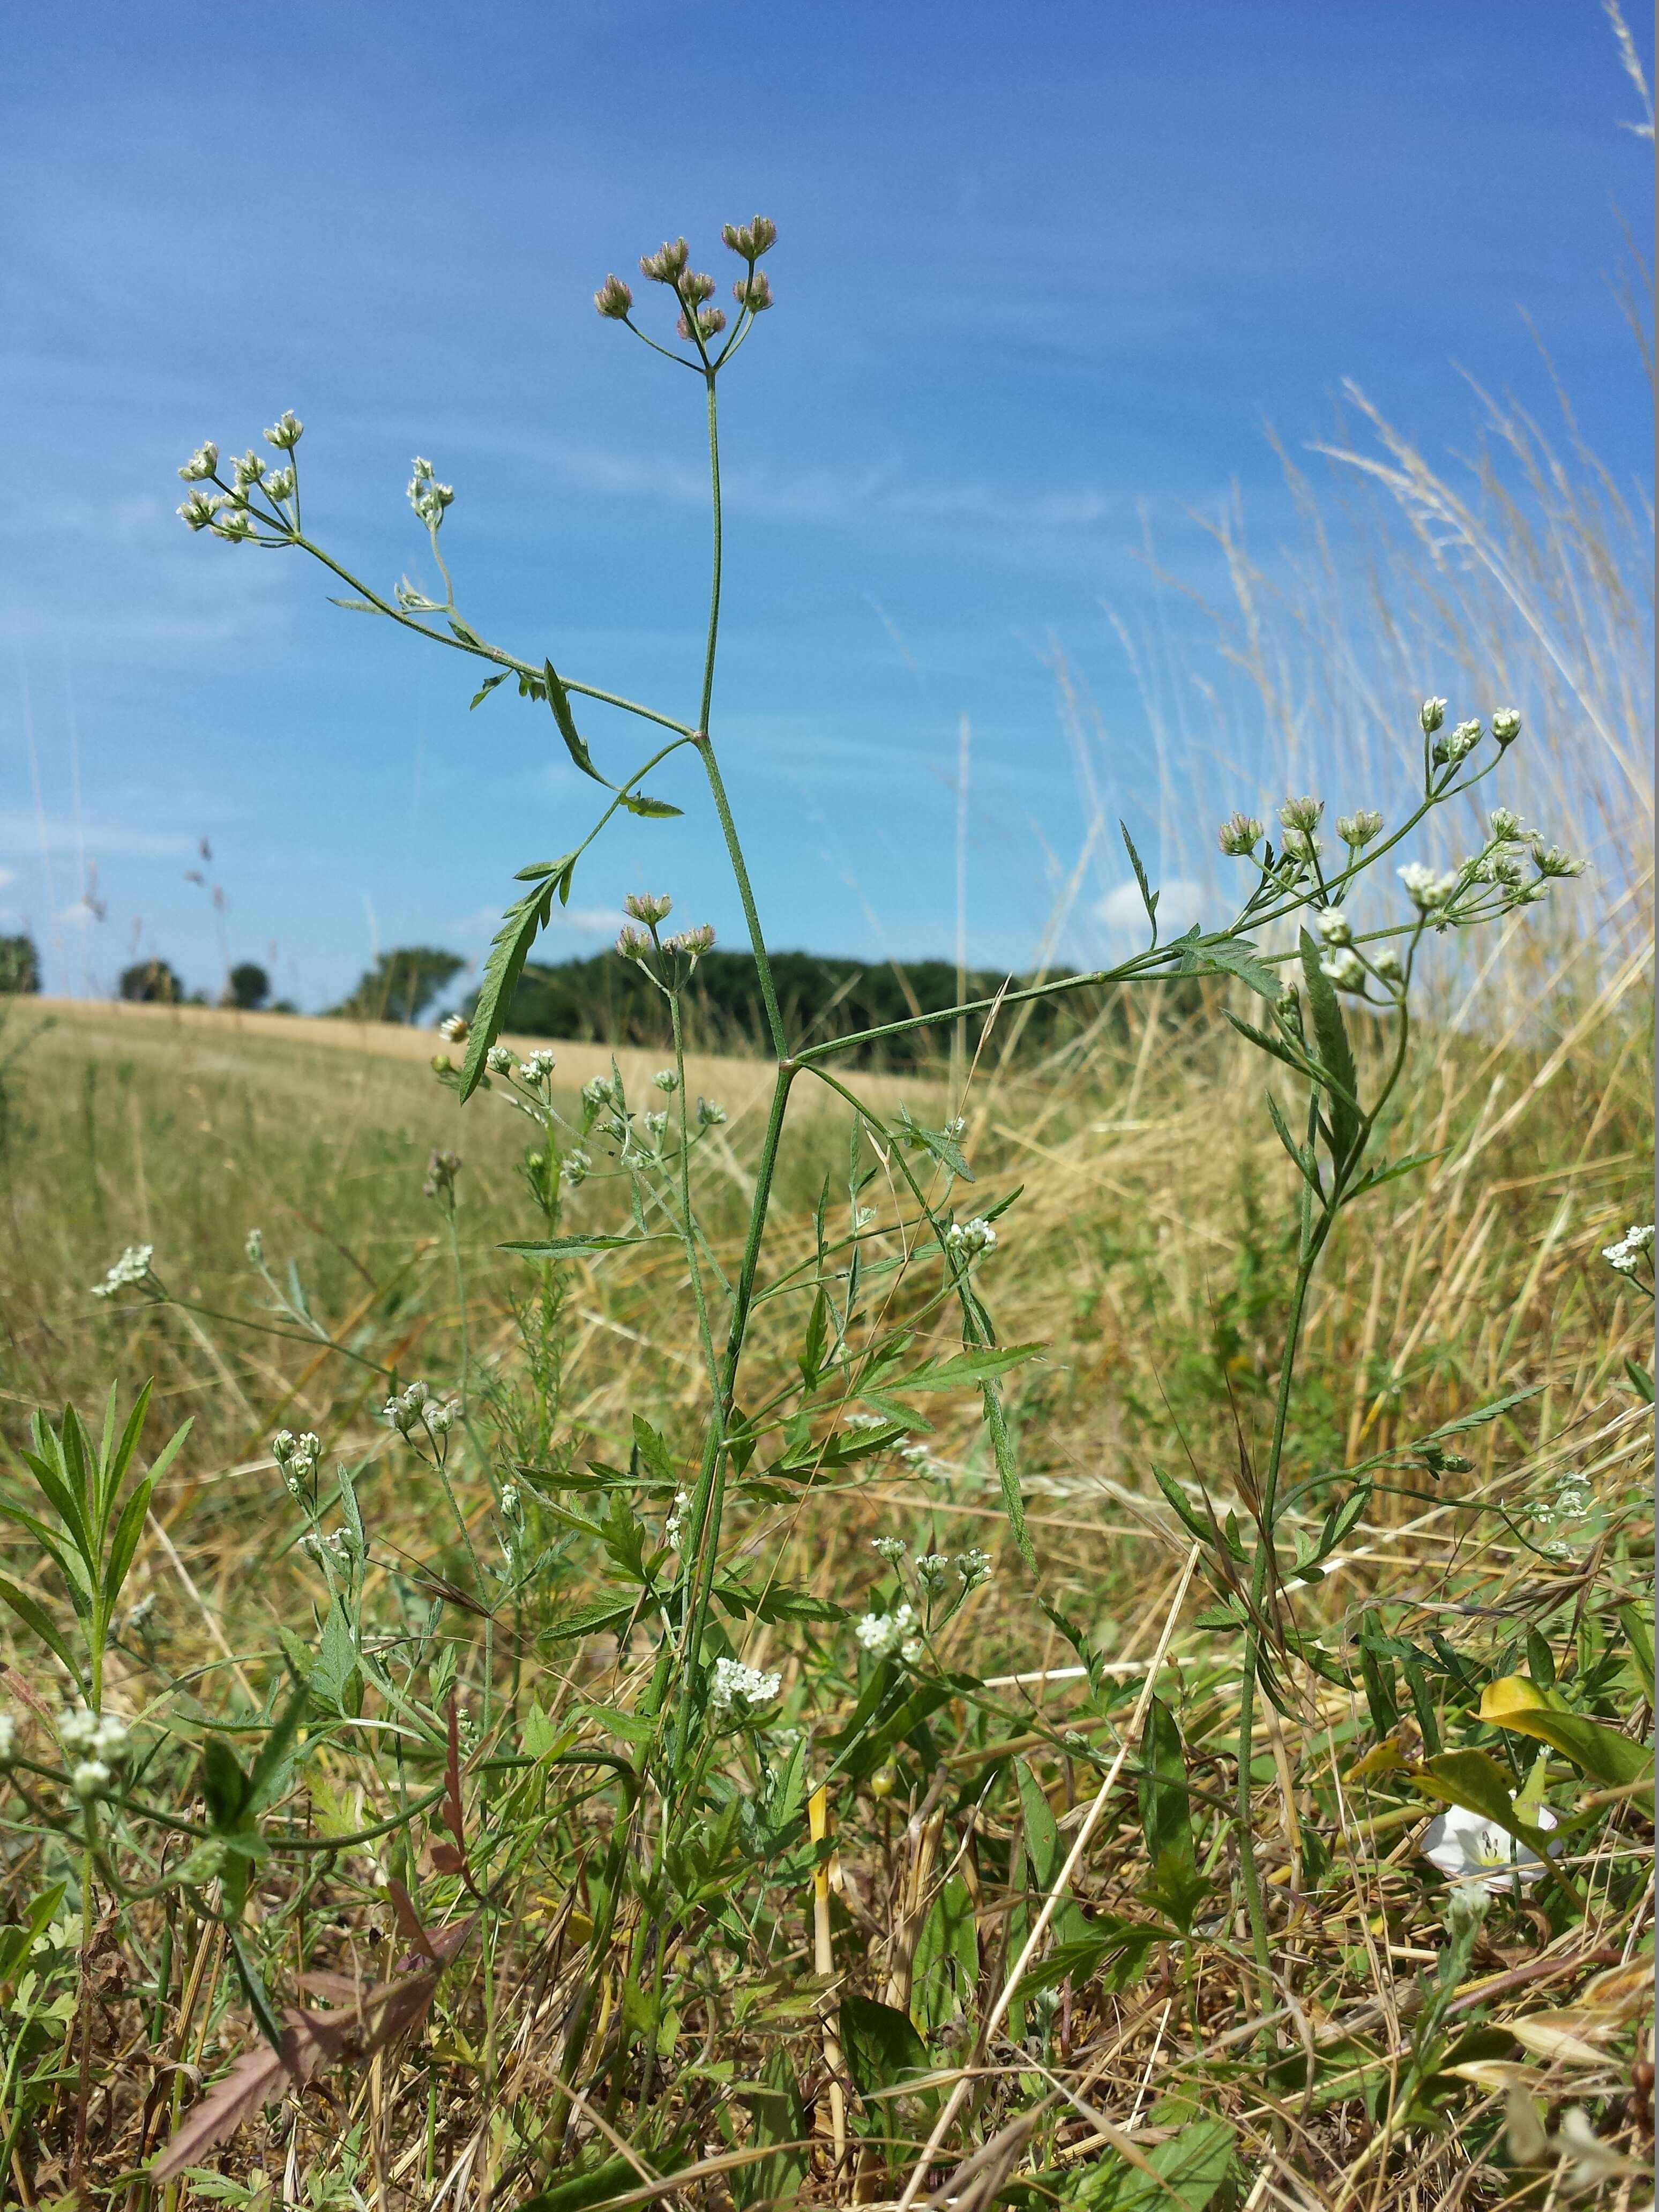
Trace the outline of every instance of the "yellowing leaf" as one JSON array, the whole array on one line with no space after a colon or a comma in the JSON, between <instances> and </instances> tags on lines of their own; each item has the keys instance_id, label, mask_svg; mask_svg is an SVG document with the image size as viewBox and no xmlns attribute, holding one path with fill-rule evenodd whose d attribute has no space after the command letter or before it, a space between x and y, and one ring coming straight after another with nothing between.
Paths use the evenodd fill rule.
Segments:
<instances>
[{"instance_id":1,"label":"yellowing leaf","mask_svg":"<svg viewBox=\"0 0 1659 2212\"><path fill-rule=\"evenodd\" d=\"M1583 2065L1605 2064L1607 2053L1598 2045L1609 2036L1618 2023L1603 2014L1589 2014L1577 2008L1535 2014L1504 2023L1511 2034L1529 2051L1549 2061Z\"/></svg>"},{"instance_id":2,"label":"yellowing leaf","mask_svg":"<svg viewBox=\"0 0 1659 2212\"><path fill-rule=\"evenodd\" d=\"M1483 1692L1480 1717L1483 1721L1542 1741L1573 1761L1595 1779L1616 1786L1641 1779L1654 1770L1652 1748L1635 1742L1606 1723L1571 1711L1558 1693L1542 1691L1524 1676L1509 1676L1492 1682Z\"/></svg>"}]
</instances>

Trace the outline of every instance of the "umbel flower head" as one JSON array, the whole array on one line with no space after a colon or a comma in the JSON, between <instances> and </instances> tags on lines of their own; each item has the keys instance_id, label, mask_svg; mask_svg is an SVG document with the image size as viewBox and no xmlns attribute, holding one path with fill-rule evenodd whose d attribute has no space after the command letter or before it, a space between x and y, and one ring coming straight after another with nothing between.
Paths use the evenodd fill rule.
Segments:
<instances>
[{"instance_id":1,"label":"umbel flower head","mask_svg":"<svg viewBox=\"0 0 1659 2212\"><path fill-rule=\"evenodd\" d=\"M1232 857L1244 857L1249 855L1264 834L1264 824L1258 819L1237 811L1218 826L1218 839L1219 848L1224 854Z\"/></svg>"}]
</instances>

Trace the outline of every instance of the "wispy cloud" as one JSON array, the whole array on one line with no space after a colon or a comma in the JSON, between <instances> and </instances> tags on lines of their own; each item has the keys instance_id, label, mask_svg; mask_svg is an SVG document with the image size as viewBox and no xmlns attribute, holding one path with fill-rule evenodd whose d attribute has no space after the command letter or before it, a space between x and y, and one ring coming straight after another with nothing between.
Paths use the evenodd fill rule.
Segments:
<instances>
[{"instance_id":1,"label":"wispy cloud","mask_svg":"<svg viewBox=\"0 0 1659 2212\"><path fill-rule=\"evenodd\" d=\"M556 901L544 935L571 934L590 939L611 936L621 927L625 917L621 910L603 907L561 907ZM501 909L488 905L447 925L447 933L466 945L492 937L501 921Z\"/></svg>"},{"instance_id":2,"label":"wispy cloud","mask_svg":"<svg viewBox=\"0 0 1659 2212\"><path fill-rule=\"evenodd\" d=\"M1103 926L1113 953L1137 949L1145 944L1148 930L1146 912L1138 884L1131 883L1120 885L1100 899L1092 908L1094 918ZM1202 920L1203 886L1189 879L1176 877L1160 885L1158 914L1160 939L1165 940L1182 933Z\"/></svg>"},{"instance_id":3,"label":"wispy cloud","mask_svg":"<svg viewBox=\"0 0 1659 2212\"><path fill-rule=\"evenodd\" d=\"M89 821L81 825L63 818L40 817L23 809L0 809L0 852L12 856L33 857L42 853L85 854L89 857L181 858L193 851L195 841L187 834ZM2 879L12 880L9 872Z\"/></svg>"}]
</instances>

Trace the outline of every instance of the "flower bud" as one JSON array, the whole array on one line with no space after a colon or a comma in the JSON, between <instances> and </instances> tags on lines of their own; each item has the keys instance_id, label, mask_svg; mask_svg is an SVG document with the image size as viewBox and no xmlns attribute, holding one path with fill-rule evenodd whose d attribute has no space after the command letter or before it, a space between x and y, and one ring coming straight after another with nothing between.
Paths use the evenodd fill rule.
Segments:
<instances>
[{"instance_id":1,"label":"flower bud","mask_svg":"<svg viewBox=\"0 0 1659 2212\"><path fill-rule=\"evenodd\" d=\"M651 927L665 919L672 910L672 898L667 895L629 893L623 900L624 912L633 919Z\"/></svg>"},{"instance_id":2,"label":"flower bud","mask_svg":"<svg viewBox=\"0 0 1659 2212\"><path fill-rule=\"evenodd\" d=\"M221 502L216 496L193 492L176 510L179 516L192 532L198 532L213 523Z\"/></svg>"},{"instance_id":3,"label":"flower bud","mask_svg":"<svg viewBox=\"0 0 1659 2212\"><path fill-rule=\"evenodd\" d=\"M291 452L300 441L303 432L303 424L291 410L287 410L279 418L276 424L265 429L263 434L265 442L278 449Z\"/></svg>"},{"instance_id":4,"label":"flower bud","mask_svg":"<svg viewBox=\"0 0 1659 2212\"><path fill-rule=\"evenodd\" d=\"M1249 856L1265 832L1261 821L1236 811L1218 827L1218 838L1220 849L1226 855L1235 857Z\"/></svg>"},{"instance_id":5,"label":"flower bud","mask_svg":"<svg viewBox=\"0 0 1659 2212\"><path fill-rule=\"evenodd\" d=\"M1432 736L1443 724L1447 703L1445 698L1431 697L1423 701L1419 712L1420 725L1425 736Z\"/></svg>"},{"instance_id":6,"label":"flower bud","mask_svg":"<svg viewBox=\"0 0 1659 2212\"><path fill-rule=\"evenodd\" d=\"M1374 810L1358 810L1354 814L1340 817L1337 824L1338 836L1352 848L1357 849L1373 840L1382 831L1382 816Z\"/></svg>"},{"instance_id":7,"label":"flower bud","mask_svg":"<svg viewBox=\"0 0 1659 2212\"><path fill-rule=\"evenodd\" d=\"M513 1066L513 1056L509 1049L498 1044L489 1048L486 1054L486 1067L490 1073L499 1075L509 1074Z\"/></svg>"},{"instance_id":8,"label":"flower bud","mask_svg":"<svg viewBox=\"0 0 1659 2212\"><path fill-rule=\"evenodd\" d=\"M1310 796L1287 799L1279 810L1279 818L1285 830L1310 833L1317 827L1324 810L1324 801Z\"/></svg>"},{"instance_id":9,"label":"flower bud","mask_svg":"<svg viewBox=\"0 0 1659 2212\"><path fill-rule=\"evenodd\" d=\"M266 465L253 449L250 449L233 461L234 480L240 489L258 483L264 477Z\"/></svg>"},{"instance_id":10,"label":"flower bud","mask_svg":"<svg viewBox=\"0 0 1659 2212\"><path fill-rule=\"evenodd\" d=\"M689 245L684 237L674 241L665 241L656 253L641 257L639 265L642 275L651 281L669 285L674 285L689 264Z\"/></svg>"},{"instance_id":11,"label":"flower bud","mask_svg":"<svg viewBox=\"0 0 1659 2212\"><path fill-rule=\"evenodd\" d=\"M207 441L193 453L187 463L178 470L179 477L188 483L210 479L216 475L218 459L218 450L216 444Z\"/></svg>"},{"instance_id":12,"label":"flower bud","mask_svg":"<svg viewBox=\"0 0 1659 2212\"><path fill-rule=\"evenodd\" d=\"M1435 748L1435 757L1454 764L1460 762L1478 746L1483 733L1482 724L1476 719L1469 719L1459 723Z\"/></svg>"},{"instance_id":13,"label":"flower bud","mask_svg":"<svg viewBox=\"0 0 1659 2212\"><path fill-rule=\"evenodd\" d=\"M1455 872L1440 875L1420 862L1409 862L1401 866L1397 872L1413 903L1425 914L1439 910L1447 904L1457 887L1459 877Z\"/></svg>"},{"instance_id":14,"label":"flower bud","mask_svg":"<svg viewBox=\"0 0 1659 2212\"><path fill-rule=\"evenodd\" d=\"M727 1119L726 1109L720 1103L700 1097L697 1102L696 1118L699 1127L708 1127L724 1124Z\"/></svg>"},{"instance_id":15,"label":"flower bud","mask_svg":"<svg viewBox=\"0 0 1659 2212\"><path fill-rule=\"evenodd\" d=\"M1403 967L1397 953L1392 946L1384 945L1372 955L1372 965L1377 975L1389 983L1397 982L1403 978Z\"/></svg>"},{"instance_id":16,"label":"flower bud","mask_svg":"<svg viewBox=\"0 0 1659 2212\"><path fill-rule=\"evenodd\" d=\"M1503 710L1493 714L1491 720L1492 734L1500 748L1507 748L1518 737L1522 726L1522 717L1515 710Z\"/></svg>"},{"instance_id":17,"label":"flower bud","mask_svg":"<svg viewBox=\"0 0 1659 2212\"><path fill-rule=\"evenodd\" d=\"M625 958L641 962L652 951L652 940L646 932L629 925L619 931L614 949Z\"/></svg>"},{"instance_id":18,"label":"flower bud","mask_svg":"<svg viewBox=\"0 0 1659 2212\"><path fill-rule=\"evenodd\" d=\"M691 306L697 306L712 297L716 289L716 283L713 276L706 273L688 271L682 278L677 289L682 300Z\"/></svg>"},{"instance_id":19,"label":"flower bud","mask_svg":"<svg viewBox=\"0 0 1659 2212\"><path fill-rule=\"evenodd\" d=\"M722 227L721 240L728 248L752 263L769 252L777 239L776 225L770 219L757 215L747 224L737 226L728 223Z\"/></svg>"},{"instance_id":20,"label":"flower bud","mask_svg":"<svg viewBox=\"0 0 1659 2212\"><path fill-rule=\"evenodd\" d=\"M681 338L690 342L696 337L706 341L717 336L726 328L726 319L724 311L717 308L697 308L690 314L684 313L677 319L676 329ZM695 326L691 315L695 314Z\"/></svg>"},{"instance_id":21,"label":"flower bud","mask_svg":"<svg viewBox=\"0 0 1659 2212\"><path fill-rule=\"evenodd\" d=\"M1322 973L1339 988L1362 993L1365 983L1365 970L1358 957L1351 947L1343 947L1323 955L1319 963Z\"/></svg>"},{"instance_id":22,"label":"flower bud","mask_svg":"<svg viewBox=\"0 0 1659 2212\"><path fill-rule=\"evenodd\" d=\"M1489 818L1490 836L1496 842L1522 842L1526 836L1519 819L1512 811L1501 807L1493 810Z\"/></svg>"},{"instance_id":23,"label":"flower bud","mask_svg":"<svg viewBox=\"0 0 1659 2212\"><path fill-rule=\"evenodd\" d=\"M775 302L769 278L764 272L756 271L746 277L737 281L732 287L733 295L740 307L747 308L752 314L757 314L770 308Z\"/></svg>"},{"instance_id":24,"label":"flower bud","mask_svg":"<svg viewBox=\"0 0 1659 2212\"><path fill-rule=\"evenodd\" d=\"M1340 908L1328 908L1320 911L1316 919L1320 937L1326 945L1341 947L1351 945L1352 942L1352 927L1347 915Z\"/></svg>"},{"instance_id":25,"label":"flower bud","mask_svg":"<svg viewBox=\"0 0 1659 2212\"><path fill-rule=\"evenodd\" d=\"M631 312L633 296L629 287L613 273L609 275L593 296L596 308L601 317L626 321Z\"/></svg>"}]
</instances>

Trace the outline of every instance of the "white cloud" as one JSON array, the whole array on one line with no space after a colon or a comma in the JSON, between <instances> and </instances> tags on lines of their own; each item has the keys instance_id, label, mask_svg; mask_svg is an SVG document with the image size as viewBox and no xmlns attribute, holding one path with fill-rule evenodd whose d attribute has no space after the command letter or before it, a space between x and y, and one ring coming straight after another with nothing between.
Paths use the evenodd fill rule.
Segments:
<instances>
[{"instance_id":1,"label":"white cloud","mask_svg":"<svg viewBox=\"0 0 1659 2212\"><path fill-rule=\"evenodd\" d=\"M16 871L0 866L0 889L8 886L17 880Z\"/></svg>"},{"instance_id":2,"label":"white cloud","mask_svg":"<svg viewBox=\"0 0 1659 2212\"><path fill-rule=\"evenodd\" d=\"M602 907L562 907L556 900L543 937L565 933L587 938L614 936L626 918L622 910ZM502 920L501 908L485 906L447 925L447 933L465 943L492 937Z\"/></svg>"},{"instance_id":3,"label":"white cloud","mask_svg":"<svg viewBox=\"0 0 1659 2212\"><path fill-rule=\"evenodd\" d=\"M83 897L58 910L57 919L61 923L78 928L88 927L102 919L101 914Z\"/></svg>"},{"instance_id":4,"label":"white cloud","mask_svg":"<svg viewBox=\"0 0 1659 2212\"><path fill-rule=\"evenodd\" d=\"M1146 944L1149 933L1144 904L1138 885L1132 882L1118 886L1097 902L1092 910L1095 919L1103 926L1115 949L1138 949ZM1192 880L1177 877L1153 888L1160 892L1158 913L1159 936L1164 941L1181 934L1202 920L1203 887Z\"/></svg>"},{"instance_id":5,"label":"white cloud","mask_svg":"<svg viewBox=\"0 0 1659 2212\"><path fill-rule=\"evenodd\" d=\"M175 858L186 855L194 851L196 841L189 835L89 822L77 827L72 821L42 817L21 809L0 809L0 852L14 856L34 858L44 849L50 854L86 854L91 857Z\"/></svg>"}]
</instances>

